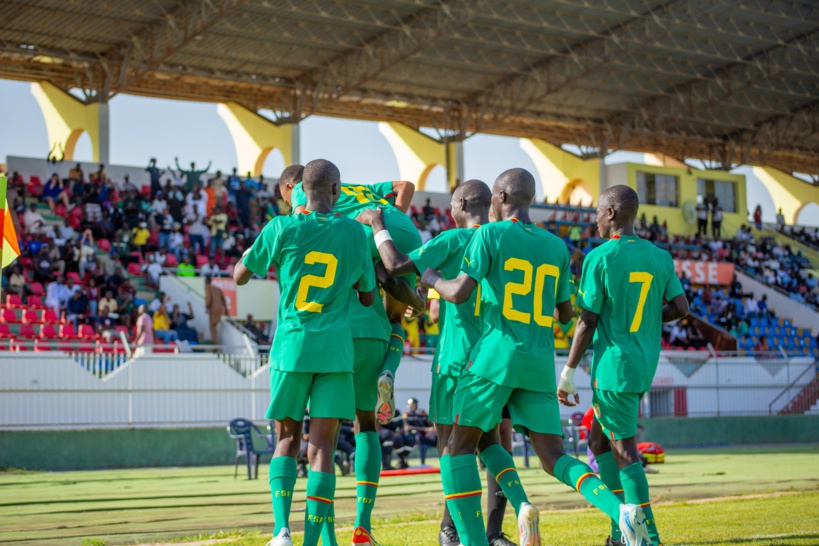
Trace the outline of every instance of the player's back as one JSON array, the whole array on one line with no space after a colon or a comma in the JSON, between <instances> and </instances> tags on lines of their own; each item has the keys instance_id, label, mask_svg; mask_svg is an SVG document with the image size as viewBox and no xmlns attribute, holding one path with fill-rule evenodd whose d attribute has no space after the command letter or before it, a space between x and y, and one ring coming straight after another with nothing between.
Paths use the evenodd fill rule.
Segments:
<instances>
[{"instance_id":1,"label":"player's back","mask_svg":"<svg viewBox=\"0 0 819 546\"><path fill-rule=\"evenodd\" d=\"M310 212L273 219L265 228L274 232L270 238L277 246L270 251L272 260L277 266L280 285L279 320L272 353L279 365L278 369L302 371L290 357L311 361L311 367L318 362L328 362L324 371L333 371L335 356L344 353L352 354L349 326L350 292L363 277L370 278L374 286L374 276L363 229L358 223L333 213ZM349 345L349 351L333 351L333 344ZM347 361L338 363L342 367L353 365Z\"/></svg>"},{"instance_id":2,"label":"player's back","mask_svg":"<svg viewBox=\"0 0 819 546\"><path fill-rule=\"evenodd\" d=\"M480 376L497 383L512 387L545 392L555 390L553 314L557 303L569 300L571 295L568 249L563 241L535 224L525 224L513 219L482 226L474 237L465 256L463 271L475 278L483 278L480 312L483 318L482 336L470 355L472 363L468 369ZM478 263L488 259L489 263Z\"/></svg>"},{"instance_id":3,"label":"player's back","mask_svg":"<svg viewBox=\"0 0 819 546\"><path fill-rule=\"evenodd\" d=\"M610 240L588 254L583 269L583 275L578 293L580 306L599 314L594 344L593 377L596 381L596 388L625 392L644 392L649 389L656 369L659 357L664 299L670 299L682 293L670 254L648 241L635 236L623 236Z\"/></svg>"},{"instance_id":4,"label":"player's back","mask_svg":"<svg viewBox=\"0 0 819 546\"><path fill-rule=\"evenodd\" d=\"M340 187L340 194L333 210L343 216L354 218L360 211L380 206L384 207L385 211L394 209L395 195L392 182L383 182L371 185L351 184L343 183ZM300 183L294 187L292 195L292 203L294 208L306 205L306 196Z\"/></svg>"}]
</instances>

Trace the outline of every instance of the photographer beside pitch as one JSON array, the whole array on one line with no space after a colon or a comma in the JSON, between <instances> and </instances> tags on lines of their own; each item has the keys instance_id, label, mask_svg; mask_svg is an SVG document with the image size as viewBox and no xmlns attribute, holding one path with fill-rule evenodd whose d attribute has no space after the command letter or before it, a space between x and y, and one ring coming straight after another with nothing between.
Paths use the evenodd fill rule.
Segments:
<instances>
[{"instance_id":1,"label":"photographer beside pitch","mask_svg":"<svg viewBox=\"0 0 819 546\"><path fill-rule=\"evenodd\" d=\"M567 363L558 384L558 400L566 406L574 406L580 401L572 377L587 347L593 342L592 380L594 417L588 445L596 457L602 481L629 504L636 504L644 509L650 544L660 546L661 542L650 504L649 489L636 441L640 399L649 390L658 364L662 323L673 321L688 315L689 306L669 253L635 235L633 225L639 209L637 192L627 186L619 185L604 191L598 202L597 221L600 236L610 240L586 255L579 285L577 302L581 311ZM623 544L615 521L607 545Z\"/></svg>"}]
</instances>

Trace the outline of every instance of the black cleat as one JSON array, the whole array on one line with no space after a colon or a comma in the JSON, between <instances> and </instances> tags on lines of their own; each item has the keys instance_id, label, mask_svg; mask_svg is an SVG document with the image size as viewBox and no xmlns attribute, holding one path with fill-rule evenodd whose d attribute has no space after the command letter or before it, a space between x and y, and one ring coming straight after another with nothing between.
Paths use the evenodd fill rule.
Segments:
<instances>
[{"instance_id":1,"label":"black cleat","mask_svg":"<svg viewBox=\"0 0 819 546\"><path fill-rule=\"evenodd\" d=\"M606 546L625 546L625 542L621 540L615 540L610 536L609 535L606 542Z\"/></svg>"},{"instance_id":2,"label":"black cleat","mask_svg":"<svg viewBox=\"0 0 819 546\"><path fill-rule=\"evenodd\" d=\"M501 532L493 537L488 537L489 546L518 546L510 540L507 535Z\"/></svg>"},{"instance_id":3,"label":"black cleat","mask_svg":"<svg viewBox=\"0 0 819 546\"><path fill-rule=\"evenodd\" d=\"M455 525L446 525L440 529L438 539L440 546L459 546L461 545L458 533L454 526Z\"/></svg>"}]
</instances>

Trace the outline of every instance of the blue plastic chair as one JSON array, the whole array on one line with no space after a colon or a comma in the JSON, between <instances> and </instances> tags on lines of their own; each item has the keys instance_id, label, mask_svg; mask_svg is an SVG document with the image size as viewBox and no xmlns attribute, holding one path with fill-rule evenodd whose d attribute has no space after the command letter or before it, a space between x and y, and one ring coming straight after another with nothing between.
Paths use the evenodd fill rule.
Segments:
<instances>
[{"instance_id":1,"label":"blue plastic chair","mask_svg":"<svg viewBox=\"0 0 819 546\"><path fill-rule=\"evenodd\" d=\"M245 457L247 467L248 479L257 479L260 456L274 453L275 447L272 438L266 435L262 434L258 427L249 420L240 418L231 421L227 428L230 437L236 440L237 449L234 461L235 465L234 479L236 479L238 472L238 465L241 457ZM265 448L259 449L255 448L253 437L254 435L265 442ZM251 470L255 463L255 477Z\"/></svg>"}]
</instances>

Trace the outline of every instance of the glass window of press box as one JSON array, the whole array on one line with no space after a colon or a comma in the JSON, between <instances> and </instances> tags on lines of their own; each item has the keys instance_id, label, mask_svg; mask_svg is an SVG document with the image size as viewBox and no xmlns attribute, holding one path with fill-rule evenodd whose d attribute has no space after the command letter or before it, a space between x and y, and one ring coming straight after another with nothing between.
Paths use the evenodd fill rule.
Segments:
<instances>
[{"instance_id":1,"label":"glass window of press box","mask_svg":"<svg viewBox=\"0 0 819 546\"><path fill-rule=\"evenodd\" d=\"M713 180L697 178L697 190L698 196L702 197L705 202L713 202L716 198L722 207L724 212L729 213L733 213L737 212L736 193L736 182L727 181Z\"/></svg>"},{"instance_id":2,"label":"glass window of press box","mask_svg":"<svg viewBox=\"0 0 819 546\"><path fill-rule=\"evenodd\" d=\"M654 173L636 172L637 184L637 192L641 204L655 205L669 207L677 207L679 203L678 194L678 177L672 175L656 174Z\"/></svg>"}]
</instances>

